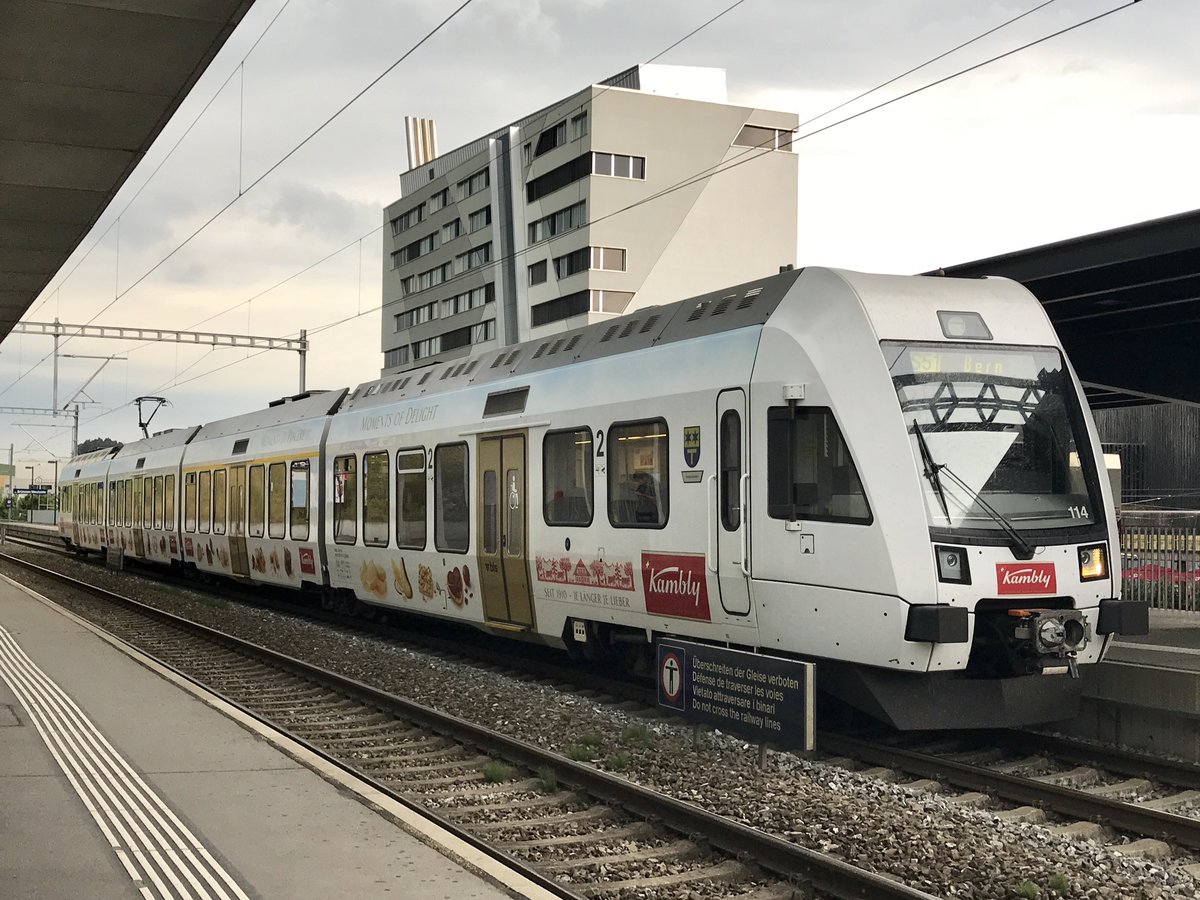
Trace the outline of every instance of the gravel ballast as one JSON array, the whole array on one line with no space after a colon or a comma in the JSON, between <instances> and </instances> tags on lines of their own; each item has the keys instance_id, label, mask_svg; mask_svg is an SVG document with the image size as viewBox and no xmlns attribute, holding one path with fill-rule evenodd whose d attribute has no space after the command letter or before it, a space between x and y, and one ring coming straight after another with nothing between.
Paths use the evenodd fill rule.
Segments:
<instances>
[{"instance_id":1,"label":"gravel ballast","mask_svg":"<svg viewBox=\"0 0 1200 900\"><path fill-rule=\"evenodd\" d=\"M768 751L766 769L758 769L758 747L719 732L704 733L696 743L691 728L668 720L644 719L588 698L462 661L453 661L376 637L340 631L318 623L106 571L51 554L21 548L20 555L193 620L566 755L581 756L581 748L590 748L596 765L706 809L895 878L927 892L952 898L1009 898L1017 896L1111 898L1200 898L1200 885L1185 873L1133 857L1121 856L1096 843L1059 837L1039 825L1003 822L988 811L957 806L939 795L919 792L790 753Z\"/></svg>"}]
</instances>

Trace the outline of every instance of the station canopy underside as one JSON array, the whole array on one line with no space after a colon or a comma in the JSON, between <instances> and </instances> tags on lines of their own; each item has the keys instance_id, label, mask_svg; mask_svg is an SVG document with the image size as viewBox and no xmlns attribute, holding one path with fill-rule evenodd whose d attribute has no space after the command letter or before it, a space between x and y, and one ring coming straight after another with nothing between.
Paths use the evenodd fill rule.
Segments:
<instances>
[{"instance_id":1,"label":"station canopy underside","mask_svg":"<svg viewBox=\"0 0 1200 900\"><path fill-rule=\"evenodd\" d=\"M1168 400L1200 405L1200 214L1198 210L943 269L948 276L1001 275L1021 282L1041 301L1087 391L1089 402L1094 410Z\"/></svg>"},{"instance_id":2,"label":"station canopy underside","mask_svg":"<svg viewBox=\"0 0 1200 900\"><path fill-rule=\"evenodd\" d=\"M0 341L8 333L86 235L253 3L249 0L4 0L0 20Z\"/></svg>"}]
</instances>

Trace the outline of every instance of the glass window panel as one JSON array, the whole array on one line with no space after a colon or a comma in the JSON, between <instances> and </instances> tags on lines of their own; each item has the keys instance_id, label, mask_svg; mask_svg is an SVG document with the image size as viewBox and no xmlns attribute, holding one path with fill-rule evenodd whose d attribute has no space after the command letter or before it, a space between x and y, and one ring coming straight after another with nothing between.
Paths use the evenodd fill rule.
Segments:
<instances>
[{"instance_id":1,"label":"glass window panel","mask_svg":"<svg viewBox=\"0 0 1200 900\"><path fill-rule=\"evenodd\" d=\"M468 457L466 443L439 446L435 452L435 544L438 550L450 552L466 552L469 546Z\"/></svg>"},{"instance_id":2,"label":"glass window panel","mask_svg":"<svg viewBox=\"0 0 1200 900\"><path fill-rule=\"evenodd\" d=\"M389 523L390 475L388 454L384 452L363 454L363 545L384 547L388 545L389 533Z\"/></svg>"},{"instance_id":3,"label":"glass window panel","mask_svg":"<svg viewBox=\"0 0 1200 900\"><path fill-rule=\"evenodd\" d=\"M613 176L627 178L631 177L631 160L629 156L623 155L617 155L613 157Z\"/></svg>"},{"instance_id":4,"label":"glass window panel","mask_svg":"<svg viewBox=\"0 0 1200 900\"><path fill-rule=\"evenodd\" d=\"M357 462L355 456L343 456L335 459L334 468L333 501L334 539L336 543L353 544L357 540Z\"/></svg>"},{"instance_id":5,"label":"glass window panel","mask_svg":"<svg viewBox=\"0 0 1200 900\"><path fill-rule=\"evenodd\" d=\"M145 477L143 480L143 498L142 506L143 510L142 527L147 528L151 528L153 524L154 514L154 502L153 477Z\"/></svg>"},{"instance_id":6,"label":"glass window panel","mask_svg":"<svg viewBox=\"0 0 1200 900\"><path fill-rule=\"evenodd\" d=\"M164 526L167 531L175 531L176 505L176 477L173 473L165 476L164 517Z\"/></svg>"},{"instance_id":7,"label":"glass window panel","mask_svg":"<svg viewBox=\"0 0 1200 900\"><path fill-rule=\"evenodd\" d=\"M611 426L608 435L608 497L610 522L617 527L661 528L666 524L669 514L668 432L665 420L657 419Z\"/></svg>"},{"instance_id":8,"label":"glass window panel","mask_svg":"<svg viewBox=\"0 0 1200 900\"><path fill-rule=\"evenodd\" d=\"M154 477L154 498L153 527L160 530L163 526L164 492L163 489L163 476L159 475Z\"/></svg>"},{"instance_id":9,"label":"glass window panel","mask_svg":"<svg viewBox=\"0 0 1200 900\"><path fill-rule=\"evenodd\" d=\"M271 464L268 471L268 537L275 539L281 539L286 537L287 506L287 478L286 465L280 462Z\"/></svg>"},{"instance_id":10,"label":"glass window panel","mask_svg":"<svg viewBox=\"0 0 1200 900\"><path fill-rule=\"evenodd\" d=\"M213 472L213 533L222 534L226 533L227 515L227 469L218 469Z\"/></svg>"},{"instance_id":11,"label":"glass window panel","mask_svg":"<svg viewBox=\"0 0 1200 900\"><path fill-rule=\"evenodd\" d=\"M264 536L265 510L265 467L261 465L250 466L249 475L249 490L247 534L252 537L260 537Z\"/></svg>"},{"instance_id":12,"label":"glass window panel","mask_svg":"<svg viewBox=\"0 0 1200 900\"><path fill-rule=\"evenodd\" d=\"M768 515L773 518L837 521L869 525L872 518L861 482L835 419L830 408L773 407L768 410L767 431L768 466L767 471Z\"/></svg>"},{"instance_id":13,"label":"glass window panel","mask_svg":"<svg viewBox=\"0 0 1200 900\"><path fill-rule=\"evenodd\" d=\"M426 544L426 495L425 450L405 450L397 452L397 485L396 516L397 546L406 549L424 549Z\"/></svg>"},{"instance_id":14,"label":"glass window panel","mask_svg":"<svg viewBox=\"0 0 1200 900\"><path fill-rule=\"evenodd\" d=\"M198 485L198 528L201 533L209 533L211 525L211 473L207 471L199 472Z\"/></svg>"},{"instance_id":15,"label":"glass window panel","mask_svg":"<svg viewBox=\"0 0 1200 900\"><path fill-rule=\"evenodd\" d=\"M506 471L506 501L505 505L507 518L506 527L506 552L508 556L520 556L523 552L523 517L522 498L524 494L522 474L519 469L511 468Z\"/></svg>"},{"instance_id":16,"label":"glass window panel","mask_svg":"<svg viewBox=\"0 0 1200 900\"><path fill-rule=\"evenodd\" d=\"M185 474L184 505L184 520L185 530L189 533L196 532L197 516L197 476L194 472Z\"/></svg>"},{"instance_id":17,"label":"glass window panel","mask_svg":"<svg viewBox=\"0 0 1200 900\"><path fill-rule=\"evenodd\" d=\"M740 416L736 411L728 410L722 415L720 430L720 470L719 477L720 495L719 499L722 525L728 531L734 531L741 527L740 483L741 471L741 433Z\"/></svg>"},{"instance_id":18,"label":"glass window panel","mask_svg":"<svg viewBox=\"0 0 1200 900\"><path fill-rule=\"evenodd\" d=\"M498 486L497 471L488 469L483 474L483 530L482 534L483 552L490 554L496 554L498 545Z\"/></svg>"},{"instance_id":19,"label":"glass window panel","mask_svg":"<svg viewBox=\"0 0 1200 900\"><path fill-rule=\"evenodd\" d=\"M308 541L310 532L309 509L309 480L310 464L308 460L292 461L291 468L290 498L291 520L291 536L294 541Z\"/></svg>"},{"instance_id":20,"label":"glass window panel","mask_svg":"<svg viewBox=\"0 0 1200 900\"><path fill-rule=\"evenodd\" d=\"M549 433L543 443L543 477L544 517L546 524L562 526L589 526L593 517L593 443L591 430L585 429Z\"/></svg>"}]
</instances>

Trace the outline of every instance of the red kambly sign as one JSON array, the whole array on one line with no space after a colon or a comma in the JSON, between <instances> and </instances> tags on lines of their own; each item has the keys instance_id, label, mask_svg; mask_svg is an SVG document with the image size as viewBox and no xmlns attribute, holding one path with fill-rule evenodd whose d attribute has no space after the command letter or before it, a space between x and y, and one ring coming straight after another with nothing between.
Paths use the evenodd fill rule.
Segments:
<instances>
[{"instance_id":1,"label":"red kambly sign","mask_svg":"<svg viewBox=\"0 0 1200 900\"><path fill-rule=\"evenodd\" d=\"M711 615L708 600L704 557L700 555L663 554L643 552L641 556L641 572L647 613L711 621Z\"/></svg>"},{"instance_id":2,"label":"red kambly sign","mask_svg":"<svg viewBox=\"0 0 1200 900\"><path fill-rule=\"evenodd\" d=\"M1057 592L1055 567L1053 563L997 563L996 567L997 589L1000 595L1027 594L1045 594Z\"/></svg>"}]
</instances>

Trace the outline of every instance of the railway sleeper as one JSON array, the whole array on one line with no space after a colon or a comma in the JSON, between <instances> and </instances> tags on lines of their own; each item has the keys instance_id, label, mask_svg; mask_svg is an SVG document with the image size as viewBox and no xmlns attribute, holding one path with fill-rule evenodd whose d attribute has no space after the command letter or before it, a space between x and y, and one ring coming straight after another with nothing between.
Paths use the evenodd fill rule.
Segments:
<instances>
[{"instance_id":1,"label":"railway sleeper","mask_svg":"<svg viewBox=\"0 0 1200 900\"><path fill-rule=\"evenodd\" d=\"M1013 809L996 812L995 816L1003 821L1036 824L1043 824L1048 820L1044 810L1029 806L1022 806Z\"/></svg>"},{"instance_id":2,"label":"railway sleeper","mask_svg":"<svg viewBox=\"0 0 1200 900\"><path fill-rule=\"evenodd\" d=\"M437 787L449 785L461 785L465 783L473 784L486 780L483 771L475 770L450 775L436 775L425 778L407 779L404 783L407 790L413 793L413 797L420 797L433 796L433 792L424 792L423 787Z\"/></svg>"},{"instance_id":3,"label":"railway sleeper","mask_svg":"<svg viewBox=\"0 0 1200 900\"><path fill-rule=\"evenodd\" d=\"M375 776L403 783L405 774L441 772L457 769L473 769L478 768L491 761L491 757L479 755L464 756L440 762L411 766L393 766L376 769ZM435 756L435 754L421 754L422 757Z\"/></svg>"},{"instance_id":4,"label":"railway sleeper","mask_svg":"<svg viewBox=\"0 0 1200 900\"><path fill-rule=\"evenodd\" d=\"M500 803L485 803L466 806L437 806L439 812L451 818L460 818L500 810L542 809L548 807L568 807L574 804L587 804L587 799L574 792L569 791L518 800L507 800Z\"/></svg>"},{"instance_id":5,"label":"railway sleeper","mask_svg":"<svg viewBox=\"0 0 1200 900\"><path fill-rule=\"evenodd\" d=\"M536 778L528 778L517 781L501 784L489 783L483 787L476 784L422 792L419 796L424 799L449 799L474 795L482 796L492 794L525 792L539 789L542 780ZM478 773L482 779L484 773Z\"/></svg>"},{"instance_id":6,"label":"railway sleeper","mask_svg":"<svg viewBox=\"0 0 1200 900\"><path fill-rule=\"evenodd\" d=\"M1085 788L1087 793L1102 797L1113 799L1136 795L1150 791L1152 787L1151 783L1143 778L1133 778L1107 785L1096 785Z\"/></svg>"},{"instance_id":7,"label":"railway sleeper","mask_svg":"<svg viewBox=\"0 0 1200 900\"><path fill-rule=\"evenodd\" d=\"M1125 844L1108 844L1108 850L1122 855L1136 857L1154 861L1159 861L1169 857L1171 853L1171 848L1166 842L1152 838L1144 838Z\"/></svg>"},{"instance_id":8,"label":"railway sleeper","mask_svg":"<svg viewBox=\"0 0 1200 900\"><path fill-rule=\"evenodd\" d=\"M599 831L587 831L574 834L546 838L542 837L516 841L499 842L499 846L506 851L514 853L521 853L525 851L599 841L648 839L655 836L659 833L649 822L639 821Z\"/></svg>"},{"instance_id":9,"label":"railway sleeper","mask_svg":"<svg viewBox=\"0 0 1200 900\"><path fill-rule=\"evenodd\" d=\"M1173 795L1140 802L1137 805L1145 808L1168 812L1194 805L1200 804L1200 791L1194 790L1187 790Z\"/></svg>"},{"instance_id":10,"label":"railway sleeper","mask_svg":"<svg viewBox=\"0 0 1200 900\"><path fill-rule=\"evenodd\" d=\"M626 890L664 888L696 882L717 883L728 883L752 877L750 871L741 863L735 860L724 860L715 864L650 878L642 877L619 881L606 881L593 885L579 885L574 888L586 896L594 896L601 893L614 893Z\"/></svg>"},{"instance_id":11,"label":"railway sleeper","mask_svg":"<svg viewBox=\"0 0 1200 900\"><path fill-rule=\"evenodd\" d=\"M685 859L699 854L700 850L693 841L679 839L668 843L619 854L577 858L555 862L537 864L538 869L549 874L560 872L575 871L603 865L616 865L653 860L676 860Z\"/></svg>"},{"instance_id":12,"label":"railway sleeper","mask_svg":"<svg viewBox=\"0 0 1200 900\"><path fill-rule=\"evenodd\" d=\"M1097 783L1100 779L1100 771L1088 766L1079 766L1066 771L1049 773L1043 775L1033 776L1032 780L1046 783L1075 788L1083 788Z\"/></svg>"},{"instance_id":13,"label":"railway sleeper","mask_svg":"<svg viewBox=\"0 0 1200 900\"><path fill-rule=\"evenodd\" d=\"M507 830L520 831L531 828L555 827L586 822L610 820L619 816L618 811L608 806L598 804L581 811L530 819L472 824L468 827L475 833L482 834Z\"/></svg>"},{"instance_id":14,"label":"railway sleeper","mask_svg":"<svg viewBox=\"0 0 1200 900\"><path fill-rule=\"evenodd\" d=\"M1048 830L1053 834L1060 836L1083 840L1108 841L1113 837L1113 831L1098 823L1086 821L1079 821L1070 824L1051 826Z\"/></svg>"}]
</instances>

